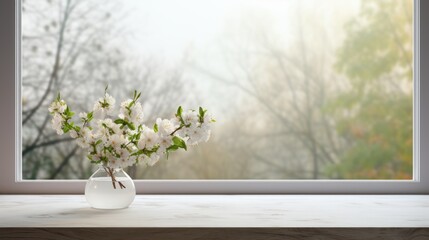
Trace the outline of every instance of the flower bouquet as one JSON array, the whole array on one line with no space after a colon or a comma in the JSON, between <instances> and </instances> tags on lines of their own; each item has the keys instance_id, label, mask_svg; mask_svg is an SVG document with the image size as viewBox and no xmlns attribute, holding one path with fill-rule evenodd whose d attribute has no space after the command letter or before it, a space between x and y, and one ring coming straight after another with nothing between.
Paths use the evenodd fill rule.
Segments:
<instances>
[{"instance_id":1,"label":"flower bouquet","mask_svg":"<svg viewBox=\"0 0 429 240\"><path fill-rule=\"evenodd\" d=\"M139 101L141 93L134 90L133 98L121 102L119 112L115 113L115 99L107 91L107 86L103 97L98 99L94 105L92 111L79 113L80 124L76 124L73 120L74 113L59 94L49 107L49 111L52 116L52 128L60 135L67 133L74 139L80 147L87 150L87 157L92 163L100 165L110 179L115 190L118 184L120 189L125 189L126 185L116 178L114 173L119 169L138 164L145 164L151 167L158 162L161 156L166 155L179 149L187 150L188 146L208 141L211 132L210 126L215 120L201 106L198 111L192 110L185 111L179 106L173 118L163 119L158 118L151 128L143 123L144 117L142 105Z\"/></svg>"}]
</instances>

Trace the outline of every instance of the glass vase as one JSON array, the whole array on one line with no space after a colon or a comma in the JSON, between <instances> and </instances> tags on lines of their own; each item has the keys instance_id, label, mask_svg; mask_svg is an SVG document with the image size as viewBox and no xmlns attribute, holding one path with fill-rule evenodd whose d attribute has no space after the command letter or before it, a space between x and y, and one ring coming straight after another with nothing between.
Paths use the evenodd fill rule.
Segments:
<instances>
[{"instance_id":1,"label":"glass vase","mask_svg":"<svg viewBox=\"0 0 429 240\"><path fill-rule=\"evenodd\" d=\"M118 209L127 208L134 200L136 193L134 182L126 172L121 168L114 169L106 166L100 166L96 172L88 179L85 189L85 197L90 206L97 209Z\"/></svg>"}]
</instances>

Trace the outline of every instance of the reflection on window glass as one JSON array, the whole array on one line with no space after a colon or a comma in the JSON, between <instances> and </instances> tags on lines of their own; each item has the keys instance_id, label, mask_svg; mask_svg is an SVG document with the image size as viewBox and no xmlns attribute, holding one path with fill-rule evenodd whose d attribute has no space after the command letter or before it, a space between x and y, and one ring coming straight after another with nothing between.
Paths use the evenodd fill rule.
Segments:
<instances>
[{"instance_id":1,"label":"reflection on window glass","mask_svg":"<svg viewBox=\"0 0 429 240\"><path fill-rule=\"evenodd\" d=\"M22 0L22 159L24 179L86 179L94 171L85 154L68 136L58 136L50 126L48 107L59 91L76 112L87 111L108 84L111 95L120 100L131 95L134 89L142 91L142 99L147 125L152 125L156 117L170 118L178 105L194 109L201 105L211 110L217 121L213 127L211 140L189 152L175 153L154 167L137 166L126 171L136 179L412 179L413 145L413 6L412 0L197 0L87 0Z\"/></svg>"}]
</instances>

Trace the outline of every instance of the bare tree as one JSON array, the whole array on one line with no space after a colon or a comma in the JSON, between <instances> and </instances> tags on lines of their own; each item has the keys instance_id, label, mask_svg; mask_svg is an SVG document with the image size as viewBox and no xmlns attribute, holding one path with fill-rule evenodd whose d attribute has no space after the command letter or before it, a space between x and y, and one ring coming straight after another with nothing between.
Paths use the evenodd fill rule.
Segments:
<instances>
[{"instance_id":1,"label":"bare tree","mask_svg":"<svg viewBox=\"0 0 429 240\"><path fill-rule=\"evenodd\" d=\"M337 82L341 79L332 69L334 51L333 44L326 36L324 26L313 22L308 19L302 20L303 14L298 13L295 40L286 47L284 43L275 38L276 32L270 27L270 23L254 22L255 17L248 18L236 28L232 29L233 38L223 42L223 47L221 51L225 56L229 74L217 72L199 64L193 64L194 69L208 77L227 86L233 87L246 96L241 102L235 103L240 106L236 117L242 121L235 132L235 143L242 146L252 158L254 175L263 178L308 178L315 179L324 177L324 167L336 163L343 144L336 134L334 121L326 112L330 96L334 96L340 87ZM319 35L317 40L308 37L310 31Z\"/></svg>"},{"instance_id":2,"label":"bare tree","mask_svg":"<svg viewBox=\"0 0 429 240\"><path fill-rule=\"evenodd\" d=\"M171 111L167 106L182 98L181 89L182 78L180 69L168 70L158 66L156 62L150 59L143 61L136 61L134 56L130 55L126 47L121 44L126 36L126 29L121 23L126 13L118 2L83 1L71 0L59 1L23 1L22 86L22 121L23 129L22 150L24 178L87 178L91 171L91 167L82 150L69 143L70 137L57 135L50 127L50 117L47 110L50 103L60 91L63 98L67 100L73 111L78 112L90 110L94 101L101 96L107 84L113 96L121 99L136 89L143 91L142 98L148 114L155 113L162 116Z\"/></svg>"}]
</instances>

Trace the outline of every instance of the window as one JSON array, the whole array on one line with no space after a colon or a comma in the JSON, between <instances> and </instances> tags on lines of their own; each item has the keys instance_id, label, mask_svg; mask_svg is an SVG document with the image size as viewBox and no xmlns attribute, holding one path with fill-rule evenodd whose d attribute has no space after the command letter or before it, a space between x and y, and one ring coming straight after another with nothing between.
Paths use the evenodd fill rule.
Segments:
<instances>
[{"instance_id":1,"label":"window","mask_svg":"<svg viewBox=\"0 0 429 240\"><path fill-rule=\"evenodd\" d=\"M207 181L203 180L199 181L177 180L148 180L137 184L144 184L146 191L153 192L176 192L179 188L186 192L197 192L201 191L216 192L234 193L237 192L258 192L262 193L273 192L296 193L311 192L315 193L354 192L376 192L380 193L385 192L421 192L425 191L424 182L425 178L416 174L414 175L414 179L409 178L410 174L404 178L409 180L401 181L395 180L402 177L380 177L383 179L394 179L392 180L384 181L372 181L368 185L367 180L359 181L345 181L346 177L337 176L338 174L338 170L334 168L330 171L324 172L325 176L322 176L322 171L318 170L314 171L316 167L323 167L316 164L310 165L311 173L298 177L294 177L290 172L289 177L284 178L276 176L273 178L276 180L247 180L225 181L221 180L215 181ZM78 192L84 190L79 190L79 186L83 186L83 183L78 181L49 181L39 180L35 181L25 180L16 184L19 186L36 186L40 189L34 191L50 192L49 188L52 186L62 186L70 189L64 191L73 191ZM210 67L210 63L207 63L207 66L194 66L199 75L211 75L219 81L220 80L217 74L212 74L212 69L206 67ZM31 45L26 46L28 52L36 52L41 51L48 56L53 53L50 53L41 47L49 45L48 42L44 42L41 46ZM414 169L422 169L426 166L424 161L421 161L418 167L419 161L415 161L418 163L414 165ZM418 115L419 111L418 110L414 116L420 117L421 129L423 132L424 128L423 120L424 114ZM56 25L52 22L48 22L49 25L44 26L43 30L47 32ZM98 43L94 41L92 48L101 50L107 46L104 45L97 45ZM265 61L263 67L272 68L275 66L273 62ZM302 158L303 152L298 152L296 153L289 153L290 155L294 155L294 158ZM265 54L267 52L263 52L251 45L249 47L257 53ZM269 53L276 55L278 52L278 48L272 47ZM264 85L264 82L256 82L257 86L257 89L263 89ZM281 145L279 145L271 152L275 155L276 151L281 151ZM251 72L256 75L246 78L248 81L262 72ZM114 18L114 16L109 14L104 14L99 16L102 17ZM331 178L340 178L345 179L340 181L327 180ZM296 179L289 181L282 181L276 179ZM418 60L419 54L415 53L414 59ZM283 131L286 129L272 129L278 132ZM314 179L326 179L314 181L312 180L302 180L305 179ZM236 29L232 29L232 35L237 33ZM239 88L243 88L243 86L239 84L234 84ZM409 86L400 86L401 90L405 89ZM321 103L316 100L312 100L314 104ZM360 179L371 179L371 177L361 177ZM406 68L397 69L398 73ZM360 178L351 176L350 179L358 179ZM418 68L414 72L418 77ZM243 111L252 111L252 109L243 109ZM279 89L279 86L274 86L274 90ZM253 126L258 123L248 122ZM414 156L418 159L425 159L422 157ZM418 86L417 89L421 89L425 86ZM415 19L418 19L418 15L416 11ZM237 50L236 46L229 49ZM421 155L424 156L424 150L422 149ZM267 29L263 25L260 29ZM226 71L225 69L219 71L222 73ZM414 92L418 97L418 90ZM415 105L416 109L420 109L418 105ZM258 126L256 128L261 128L267 126ZM102 61L102 57L98 56L99 60ZM419 99L422 100L424 96L423 94ZM417 8L418 9L419 2L416 2ZM44 66L37 65L40 69ZM248 101L248 99L243 98L243 101ZM424 141L423 136L420 136L422 141ZM293 73L298 76L301 73ZM420 129L416 125L414 129ZM255 115L259 118L264 116ZM24 134L25 129L22 129L22 133ZM97 56L90 55L96 59ZM239 166L243 166L245 165L240 163ZM419 29L418 24L415 29ZM284 99L280 99L281 104ZM232 46L225 45L227 48ZM19 71L22 75L23 70ZM250 12L249 14L258 14ZM237 29L243 29L241 26ZM37 67L32 65L28 65L32 67ZM316 86L315 89L321 89ZM114 47L116 43L112 43ZM423 101L419 102L423 105ZM290 149L294 149L293 145ZM367 148L371 146L363 146ZM247 47L242 45L240 43L240 46ZM26 53L22 52L23 56ZM357 129L358 133L361 130ZM34 167L29 168L34 170ZM243 37L239 35L238 38ZM418 38L416 42L418 45ZM25 66L25 59L23 63ZM298 108L297 113L300 112ZM418 62L414 65L417 66ZM321 34L315 34L319 36ZM176 47L171 49L177 49ZM98 74L103 75L100 73L95 73ZM100 89L104 89L101 86ZM273 158L270 155L269 158ZM326 177L328 173L329 177ZM259 32L257 35L260 36ZM244 73L249 74L249 72ZM423 108L421 110L423 113ZM305 170L301 172L306 172ZM46 178L42 176L41 178ZM24 94L25 90L22 93Z\"/></svg>"}]
</instances>

